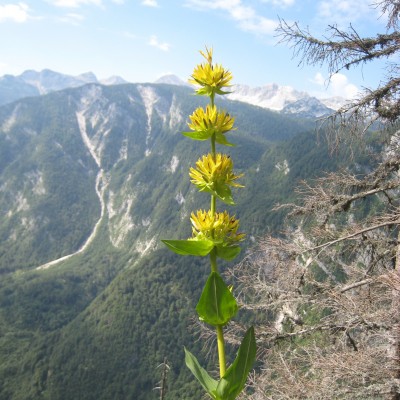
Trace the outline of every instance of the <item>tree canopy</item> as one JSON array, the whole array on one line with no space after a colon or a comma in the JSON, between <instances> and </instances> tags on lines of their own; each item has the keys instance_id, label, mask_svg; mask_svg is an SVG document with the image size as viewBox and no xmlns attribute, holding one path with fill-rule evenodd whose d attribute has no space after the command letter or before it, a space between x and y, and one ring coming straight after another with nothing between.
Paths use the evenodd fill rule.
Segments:
<instances>
[{"instance_id":1,"label":"tree canopy","mask_svg":"<svg viewBox=\"0 0 400 400\"><path fill-rule=\"evenodd\" d=\"M277 30L281 43L286 43L293 47L294 56L301 58L299 65L326 65L331 76L340 71L361 66L381 59L386 61L386 75L382 77L381 83L375 88L366 88L357 99L344 105L334 116L333 122L345 123L348 132L350 126L355 127L363 132L376 121L395 123L400 115L400 88L399 65L392 60L400 52L399 11L399 3L391 0L384 0L373 5L381 10L382 16L387 17L386 32L377 34L373 37L361 37L351 24L347 30L342 30L336 25L329 25L327 30L328 35L321 38L314 37L308 30L303 28L297 23L290 24L282 19Z\"/></svg>"}]
</instances>

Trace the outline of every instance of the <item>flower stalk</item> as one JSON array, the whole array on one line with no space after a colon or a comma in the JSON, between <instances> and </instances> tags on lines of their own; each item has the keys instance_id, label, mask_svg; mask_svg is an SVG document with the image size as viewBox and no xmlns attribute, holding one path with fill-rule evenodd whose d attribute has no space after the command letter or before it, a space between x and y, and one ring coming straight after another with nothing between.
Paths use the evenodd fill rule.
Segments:
<instances>
[{"instance_id":1,"label":"flower stalk","mask_svg":"<svg viewBox=\"0 0 400 400\"><path fill-rule=\"evenodd\" d=\"M217 342L218 352L219 362L220 378L221 378L225 375L226 371L226 366L225 345L223 329L223 328L220 324L216 327L217 333Z\"/></svg>"},{"instance_id":2,"label":"flower stalk","mask_svg":"<svg viewBox=\"0 0 400 400\"><path fill-rule=\"evenodd\" d=\"M200 320L215 327L216 331L220 379L215 381L199 364L195 356L185 349L185 360L186 364L212 399L219 400L234 400L243 389L255 358L256 350L254 331L252 327L247 331L233 363L228 368L226 361L224 333L223 329L237 313L239 308L231 289L225 283L219 274L217 259L233 260L241 253L239 244L246 236L238 231L240 221L226 211L217 212L217 200L229 205L235 205L231 188L243 188L237 181L243 175L235 175L233 171L233 163L229 155L216 152L216 145L233 146L226 138L226 134L234 129L234 118L225 111L217 108L215 104L215 96L230 93L224 90L231 86L232 73L219 64L213 64L213 51L206 48L205 52L199 51L206 61L197 65L189 81L200 87L195 90L198 95L208 96L210 101L206 108L198 107L189 118L188 126L190 131L182 133L193 140L210 141L210 153L201 157L189 171L191 182L201 191L211 193L210 210L200 210L191 213L192 237L186 240L162 240L170 249L180 255L209 256L210 262L210 273L196 308Z\"/></svg>"}]
</instances>

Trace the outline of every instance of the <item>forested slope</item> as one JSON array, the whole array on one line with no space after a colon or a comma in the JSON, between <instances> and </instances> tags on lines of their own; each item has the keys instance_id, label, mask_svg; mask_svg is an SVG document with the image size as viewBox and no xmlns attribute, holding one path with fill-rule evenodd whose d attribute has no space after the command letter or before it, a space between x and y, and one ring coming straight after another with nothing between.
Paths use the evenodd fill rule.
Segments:
<instances>
[{"instance_id":1,"label":"forested slope","mask_svg":"<svg viewBox=\"0 0 400 400\"><path fill-rule=\"evenodd\" d=\"M204 151L203 142L195 145L180 134L186 127L187 117L200 101L188 88L164 85L122 85L110 87L87 85L9 104L0 108L0 239L0 397L7 399L157 399L158 393L153 390L160 378L160 371L155 368L167 357L171 367L168 399L199 399L199 389L183 366L183 345L200 354L200 345L190 331L194 316L193 303L206 278L205 266L198 259L176 257L161 246L160 238L184 238L190 235L189 215L192 210L202 206L202 196L196 196L189 184L188 168ZM242 181L248 190L237 193L235 211L247 236L243 251L260 235L280 229L284 214L271 212L274 203L293 198L293 189L301 179L319 174L323 170L336 170L341 163L340 159L330 158L323 139L317 149L313 122L292 118L241 103L224 101L221 105L237 118L237 129L229 139L237 145L229 151L236 163L235 171L246 174ZM58 263L46 264L61 257L67 257Z\"/></svg>"}]
</instances>

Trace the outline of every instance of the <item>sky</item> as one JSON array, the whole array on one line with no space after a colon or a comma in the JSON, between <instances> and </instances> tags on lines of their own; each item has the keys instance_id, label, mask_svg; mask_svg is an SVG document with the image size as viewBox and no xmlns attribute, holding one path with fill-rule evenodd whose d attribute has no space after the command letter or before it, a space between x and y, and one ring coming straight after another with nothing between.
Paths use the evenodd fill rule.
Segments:
<instances>
[{"instance_id":1,"label":"sky","mask_svg":"<svg viewBox=\"0 0 400 400\"><path fill-rule=\"evenodd\" d=\"M297 22L317 37L327 36L327 27L334 24L343 29L349 28L350 24L364 37L386 32L386 20L377 7L370 4L377 0L24 0L18 1L0 0L0 76L7 74L18 75L24 71L48 69L70 75L77 75L91 71L100 79L116 75L130 82L152 82L167 74L173 74L186 81L190 76L195 65L203 61L199 51L212 46L214 53L214 62L219 63L231 71L234 77L233 83L256 87L274 83L307 92L318 97L342 96L348 98L354 97L360 89L377 86L384 77L384 64L368 65L348 71L343 71L332 77L328 86L328 73L325 66L299 66L300 58L293 57L293 50L286 44L280 43L275 30L280 18L290 23Z\"/></svg>"}]
</instances>

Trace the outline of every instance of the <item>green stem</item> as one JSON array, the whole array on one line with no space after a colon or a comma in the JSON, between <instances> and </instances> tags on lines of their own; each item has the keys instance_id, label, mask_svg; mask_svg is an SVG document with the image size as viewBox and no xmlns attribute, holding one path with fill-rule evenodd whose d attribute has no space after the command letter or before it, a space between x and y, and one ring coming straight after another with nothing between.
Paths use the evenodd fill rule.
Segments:
<instances>
[{"instance_id":1,"label":"green stem","mask_svg":"<svg viewBox=\"0 0 400 400\"><path fill-rule=\"evenodd\" d=\"M216 257L216 250L214 247L213 249L210 253L210 257L211 269L212 272L218 272L217 262Z\"/></svg>"},{"instance_id":2,"label":"green stem","mask_svg":"<svg viewBox=\"0 0 400 400\"><path fill-rule=\"evenodd\" d=\"M220 375L221 379L225 375L226 367L225 344L224 339L223 328L220 324L216 327L217 335L217 342L219 363ZM214 247L210 254L211 272L218 272L218 269L216 255L216 250ZM216 153L216 146L215 133L211 137L211 153L215 161ZM215 216L216 210L216 196L211 194L211 214ZM214 107L214 95L211 95L210 98L211 106ZM211 232L213 239L214 237L214 231Z\"/></svg>"},{"instance_id":3,"label":"green stem","mask_svg":"<svg viewBox=\"0 0 400 400\"><path fill-rule=\"evenodd\" d=\"M214 133L211 137L211 153L214 160L215 160L216 152L216 146L215 135Z\"/></svg>"},{"instance_id":4,"label":"green stem","mask_svg":"<svg viewBox=\"0 0 400 400\"><path fill-rule=\"evenodd\" d=\"M216 147L215 132L211 137L211 153L214 159L215 159L216 151ZM211 107L214 107L214 95L216 94L212 94L210 97L210 101Z\"/></svg>"},{"instance_id":5,"label":"green stem","mask_svg":"<svg viewBox=\"0 0 400 400\"><path fill-rule=\"evenodd\" d=\"M224 341L223 327L219 324L216 328L217 332L217 342L220 374L221 379L224 376L226 369L225 344ZM215 246L210 253L210 257L211 271L217 273L218 271L216 252ZM214 203L214 208L215 208L215 196L212 196L214 199L212 202L212 209Z\"/></svg>"},{"instance_id":6,"label":"green stem","mask_svg":"<svg viewBox=\"0 0 400 400\"><path fill-rule=\"evenodd\" d=\"M215 195L211 195L211 208L210 206L211 215L213 215L214 216L216 212L216 197ZM214 237L214 232L212 232L212 237Z\"/></svg>"},{"instance_id":7,"label":"green stem","mask_svg":"<svg viewBox=\"0 0 400 400\"><path fill-rule=\"evenodd\" d=\"M224 339L223 328L220 324L216 327L217 331L217 336L218 352L219 360L220 378L222 378L225 374L226 370L225 349L225 344Z\"/></svg>"}]
</instances>

